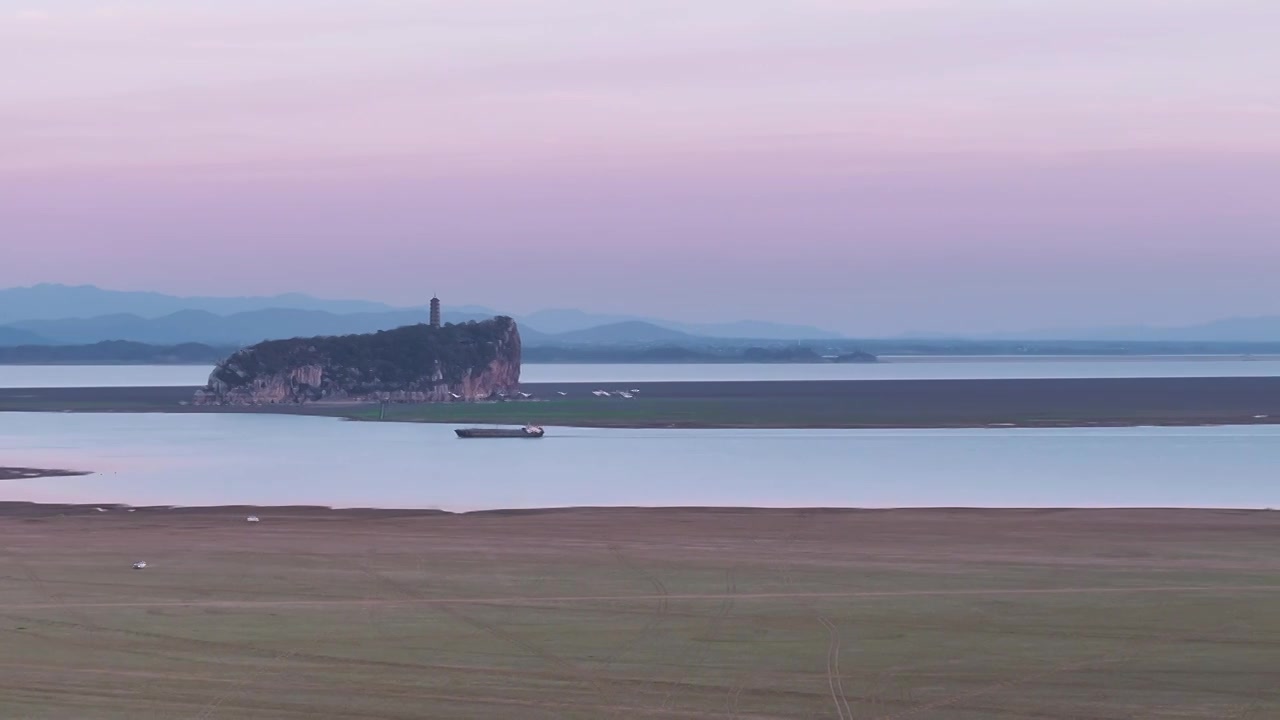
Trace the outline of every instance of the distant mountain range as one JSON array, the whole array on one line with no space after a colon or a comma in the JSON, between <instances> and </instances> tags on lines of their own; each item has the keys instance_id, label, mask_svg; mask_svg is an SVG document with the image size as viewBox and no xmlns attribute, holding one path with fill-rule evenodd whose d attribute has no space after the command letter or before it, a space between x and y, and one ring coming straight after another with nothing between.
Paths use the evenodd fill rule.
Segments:
<instances>
[{"instance_id":1,"label":"distant mountain range","mask_svg":"<svg viewBox=\"0 0 1280 720\"><path fill-rule=\"evenodd\" d=\"M424 321L426 307L397 308L377 302L320 299L300 294L237 298L179 297L147 292L121 292L94 287L44 284L29 287L0 290L0 346L31 344L90 344L114 339L165 345L195 342L219 345L254 343L264 339L371 332ZM577 344L644 344L700 338L753 338L775 340L839 338L837 334L806 326L749 321L715 324L692 324L632 316L604 315L559 308L516 317L525 344L535 345L555 342ZM504 313L480 306L447 307L443 317L448 323L478 320Z\"/></svg>"},{"instance_id":2,"label":"distant mountain range","mask_svg":"<svg viewBox=\"0 0 1280 720\"><path fill-rule=\"evenodd\" d=\"M85 345L118 340L166 346L193 343L223 346L247 345L267 339L358 334L379 331L424 322L426 313L415 310L401 310L372 313L337 314L314 310L268 309L222 316L203 311L186 310L156 318L145 318L130 314L114 314L81 319L27 320L0 327L0 346L31 345ZM720 339L694 335L643 321L631 320L560 333L544 333L526 324L521 325L521 337L525 346L569 345L604 345L615 346L708 344ZM486 318L492 315L444 312L444 322L461 322Z\"/></svg>"},{"instance_id":3,"label":"distant mountain range","mask_svg":"<svg viewBox=\"0 0 1280 720\"><path fill-rule=\"evenodd\" d=\"M559 344L676 344L696 340L696 336L643 321L629 320L583 329L546 335L532 340L524 339L525 344L537 345L552 342Z\"/></svg>"},{"instance_id":4,"label":"distant mountain range","mask_svg":"<svg viewBox=\"0 0 1280 720\"><path fill-rule=\"evenodd\" d=\"M191 342L215 345L244 345L266 339L370 332L423 321L426 307L397 308L381 303L356 300L328 300L295 293L262 297L180 297L148 292L121 292L93 286L40 285L0 290L0 346L90 344L114 339L170 346ZM841 335L810 326L752 321L698 324L626 315L590 313L574 309L550 309L513 317L519 322L525 345L704 345L713 340L841 341ZM1266 343L1280 342L1280 316L1231 318L1183 327L1146 326L1048 330L993 334L968 338L999 341L1172 342ZM505 313L481 306L446 307L444 318L448 323L482 319ZM913 336L925 341L964 340L965 336L935 334Z\"/></svg>"},{"instance_id":5,"label":"distant mountain range","mask_svg":"<svg viewBox=\"0 0 1280 720\"><path fill-rule=\"evenodd\" d=\"M118 340L159 345L198 343L223 346L252 344L266 339L357 334L389 329L424 322L427 314L417 310L400 310L372 313L338 314L315 310L267 309L222 316L204 311L186 310L155 318L146 318L130 314L105 315L81 319L27 320L0 327L0 346L31 345L83 345ZM544 333L527 324L520 324L522 341L526 346L569 345L672 345L712 343L723 339L690 334L644 321L630 320L559 333ZM487 318L493 315L444 312L444 322L462 322Z\"/></svg>"},{"instance_id":6,"label":"distant mountain range","mask_svg":"<svg viewBox=\"0 0 1280 720\"><path fill-rule=\"evenodd\" d=\"M34 333L19 328L0 326L0 347L11 346L41 344L47 344L48 340Z\"/></svg>"},{"instance_id":7,"label":"distant mountain range","mask_svg":"<svg viewBox=\"0 0 1280 720\"><path fill-rule=\"evenodd\" d=\"M566 333L603 326L637 322L677 331L686 335L711 338L755 338L781 340L841 339L841 334L806 325L783 324L760 321L740 321L724 323L688 323L628 315L595 314L573 309L550 309L539 311L516 318L519 322L550 334Z\"/></svg>"},{"instance_id":8,"label":"distant mountain range","mask_svg":"<svg viewBox=\"0 0 1280 720\"><path fill-rule=\"evenodd\" d=\"M156 318L186 310L196 310L221 315L276 308L323 311L338 314L381 312L399 309L423 309L419 308L396 308L383 303L353 300L325 300L297 293L263 297L180 297L158 293L108 290L89 285L73 286L47 283L26 287L0 289L0 325L26 320L50 320L126 314L146 318Z\"/></svg>"},{"instance_id":9,"label":"distant mountain range","mask_svg":"<svg viewBox=\"0 0 1280 720\"><path fill-rule=\"evenodd\" d=\"M255 343L262 340L323 335L343 335L370 332L423 322L424 312L407 310L372 313L337 314L318 310L268 309L231 314L223 316L200 310L184 310L156 318L146 318L131 314L111 314L82 319L28 320L12 324L7 327L39 337L52 344L89 344L110 340L121 340L161 345L173 345L192 342L216 345L238 345Z\"/></svg>"}]
</instances>

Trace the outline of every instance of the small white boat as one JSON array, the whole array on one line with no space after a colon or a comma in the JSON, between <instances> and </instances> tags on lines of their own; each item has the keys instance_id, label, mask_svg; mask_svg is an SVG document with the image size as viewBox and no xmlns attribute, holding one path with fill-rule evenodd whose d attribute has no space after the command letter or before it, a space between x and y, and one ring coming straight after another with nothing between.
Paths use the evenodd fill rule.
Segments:
<instances>
[{"instance_id":1,"label":"small white boat","mask_svg":"<svg viewBox=\"0 0 1280 720\"><path fill-rule=\"evenodd\" d=\"M141 561L133 563L132 568L138 570L144 569L147 567L147 563L144 561Z\"/></svg>"}]
</instances>

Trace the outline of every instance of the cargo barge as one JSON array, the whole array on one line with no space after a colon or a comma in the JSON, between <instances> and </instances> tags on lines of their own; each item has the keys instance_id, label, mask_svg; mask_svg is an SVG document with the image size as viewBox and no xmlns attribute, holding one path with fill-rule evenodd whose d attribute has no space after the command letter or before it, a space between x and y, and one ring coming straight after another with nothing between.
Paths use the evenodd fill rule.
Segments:
<instances>
[{"instance_id":1,"label":"cargo barge","mask_svg":"<svg viewBox=\"0 0 1280 720\"><path fill-rule=\"evenodd\" d=\"M454 431L459 438L541 438L544 434L543 428L534 426L527 426L522 428L459 428Z\"/></svg>"}]
</instances>

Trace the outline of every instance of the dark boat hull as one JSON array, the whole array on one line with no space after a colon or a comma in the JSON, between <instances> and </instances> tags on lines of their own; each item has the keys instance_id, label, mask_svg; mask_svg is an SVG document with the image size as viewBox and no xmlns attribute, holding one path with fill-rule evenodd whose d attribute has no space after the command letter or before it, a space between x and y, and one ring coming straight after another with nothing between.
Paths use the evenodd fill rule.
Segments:
<instances>
[{"instance_id":1,"label":"dark boat hull","mask_svg":"<svg viewBox=\"0 0 1280 720\"><path fill-rule=\"evenodd\" d=\"M497 429L475 428L464 428L454 430L458 437L463 438L528 438L532 439L541 438L543 434L542 430L533 431L522 429Z\"/></svg>"}]
</instances>

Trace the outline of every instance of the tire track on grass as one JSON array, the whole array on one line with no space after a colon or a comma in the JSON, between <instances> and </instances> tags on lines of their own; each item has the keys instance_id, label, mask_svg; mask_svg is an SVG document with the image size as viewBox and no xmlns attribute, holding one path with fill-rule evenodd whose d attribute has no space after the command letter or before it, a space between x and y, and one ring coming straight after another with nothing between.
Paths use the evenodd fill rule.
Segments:
<instances>
[{"instance_id":1,"label":"tire track on grass","mask_svg":"<svg viewBox=\"0 0 1280 720\"><path fill-rule=\"evenodd\" d=\"M839 720L854 720L854 715L849 705L843 686L843 680L839 666L841 651L841 641L839 629L828 617L819 616L818 621L828 631L829 639L827 654L827 677L830 692Z\"/></svg>"}]
</instances>

